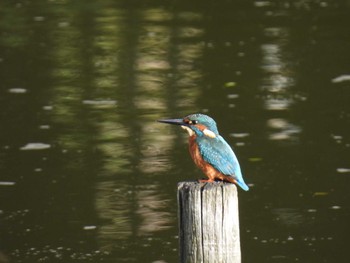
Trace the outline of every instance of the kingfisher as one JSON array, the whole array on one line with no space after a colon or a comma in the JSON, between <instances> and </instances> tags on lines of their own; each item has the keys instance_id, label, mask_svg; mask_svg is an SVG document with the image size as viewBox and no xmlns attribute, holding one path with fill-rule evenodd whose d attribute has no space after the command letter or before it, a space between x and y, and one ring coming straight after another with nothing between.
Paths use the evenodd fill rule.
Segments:
<instances>
[{"instance_id":1,"label":"kingfisher","mask_svg":"<svg viewBox=\"0 0 350 263\"><path fill-rule=\"evenodd\" d=\"M158 122L169 124L178 125L188 132L189 137L188 141L190 154L195 164L201 169L208 179L198 181L202 182L212 182L216 180L227 181L225 182L233 183L241 187L243 190L247 191L250 189L244 181L238 160L232 149L229 145L219 133L217 127L216 122L210 117L203 114L198 113L194 114L191 114L181 119L166 119L158 120Z\"/></svg>"}]
</instances>

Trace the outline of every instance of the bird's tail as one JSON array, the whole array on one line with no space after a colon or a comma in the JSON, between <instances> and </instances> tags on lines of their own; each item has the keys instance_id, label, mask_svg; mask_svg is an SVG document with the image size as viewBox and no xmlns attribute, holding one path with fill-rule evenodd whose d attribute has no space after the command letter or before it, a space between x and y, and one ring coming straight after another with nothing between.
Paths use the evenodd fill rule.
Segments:
<instances>
[{"instance_id":1,"label":"bird's tail","mask_svg":"<svg viewBox=\"0 0 350 263\"><path fill-rule=\"evenodd\" d=\"M249 189L249 188L243 180L238 180L236 181L237 183L243 190L248 191Z\"/></svg>"}]
</instances>

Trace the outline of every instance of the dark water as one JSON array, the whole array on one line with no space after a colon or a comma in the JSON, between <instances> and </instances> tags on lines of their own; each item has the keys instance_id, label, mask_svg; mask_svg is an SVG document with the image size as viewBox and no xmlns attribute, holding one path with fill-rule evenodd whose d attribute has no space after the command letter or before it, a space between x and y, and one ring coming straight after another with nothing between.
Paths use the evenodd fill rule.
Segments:
<instances>
[{"instance_id":1,"label":"dark water","mask_svg":"<svg viewBox=\"0 0 350 263\"><path fill-rule=\"evenodd\" d=\"M179 117L195 112L205 112L216 119L221 133L234 148L239 158L245 177L252 189L248 192L239 191L242 253L243 262L349 262L350 209L349 204L350 158L350 5L348 1L69 1L0 1L0 262L178 262L178 251L176 194L177 182L202 177L188 156L185 134L179 129L156 123L156 118Z\"/></svg>"}]
</instances>

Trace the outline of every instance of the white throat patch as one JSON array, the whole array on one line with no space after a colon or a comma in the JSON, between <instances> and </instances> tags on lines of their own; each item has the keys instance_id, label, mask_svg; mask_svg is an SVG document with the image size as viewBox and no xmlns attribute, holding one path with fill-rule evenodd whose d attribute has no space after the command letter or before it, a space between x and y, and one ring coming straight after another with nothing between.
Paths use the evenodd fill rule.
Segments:
<instances>
[{"instance_id":1,"label":"white throat patch","mask_svg":"<svg viewBox=\"0 0 350 263\"><path fill-rule=\"evenodd\" d=\"M204 135L211 138L216 138L216 137L215 133L208 129L204 129L203 132ZM195 132L193 130L186 126L180 126L185 130L186 130L189 135L190 136L196 135L195 134Z\"/></svg>"},{"instance_id":2,"label":"white throat patch","mask_svg":"<svg viewBox=\"0 0 350 263\"><path fill-rule=\"evenodd\" d=\"M193 136L194 135L194 131L189 128L186 126L181 126L181 128L182 128L188 132L189 136Z\"/></svg>"}]
</instances>

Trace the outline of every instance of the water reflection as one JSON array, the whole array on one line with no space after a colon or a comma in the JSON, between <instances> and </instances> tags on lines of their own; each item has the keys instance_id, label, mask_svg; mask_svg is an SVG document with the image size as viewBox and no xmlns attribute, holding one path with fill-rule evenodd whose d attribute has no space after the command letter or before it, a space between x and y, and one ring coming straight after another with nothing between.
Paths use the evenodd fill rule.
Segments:
<instances>
[{"instance_id":1,"label":"water reflection","mask_svg":"<svg viewBox=\"0 0 350 263\"><path fill-rule=\"evenodd\" d=\"M288 91L294 84L293 72L289 64L286 60L288 59L283 53L283 47L284 49L286 39L289 33L286 28L266 28L264 32L267 37L273 39L271 43L264 44L261 46L262 54L262 68L265 73L262 89L268 91L270 96L275 93L281 95L287 95Z\"/></svg>"},{"instance_id":2,"label":"water reflection","mask_svg":"<svg viewBox=\"0 0 350 263\"><path fill-rule=\"evenodd\" d=\"M269 111L283 111L290 110L295 102L292 88L295 84L293 68L288 61L288 55L284 51L290 34L288 28L269 27L264 30L265 36L272 42L261 45L262 55L262 63L261 67L264 73L263 84L260 89L264 92L265 100L265 108ZM301 130L298 126L285 119L279 118L275 118L267 120L267 126L272 130L269 136L269 140L293 140Z\"/></svg>"},{"instance_id":3,"label":"water reflection","mask_svg":"<svg viewBox=\"0 0 350 263\"><path fill-rule=\"evenodd\" d=\"M133 105L135 110L142 112L151 112L156 108L161 109L165 108L162 92L165 79L164 70L169 70L168 56L166 52L168 48L169 42L164 36L169 34L167 26L146 24L152 22L162 22L170 18L161 10L147 10L139 15L145 19L144 34L129 44L134 45L136 52L134 67L134 74L131 79L121 79L118 75L121 65L118 59L111 59L110 54L117 54L121 46L119 25L111 26L111 21L116 21L121 18L118 12L109 11L103 14L103 19L96 14L97 18L89 17L95 21L94 27L100 32L98 37L91 37L83 50L67 49L73 53L70 57L70 64L75 64L74 70L87 73L89 78L81 81L71 75L66 75L64 71L55 70L55 78L59 78L64 85L55 86L55 98L52 102L53 108L54 123L67 127L74 124L77 134L77 138L69 131L60 133L59 142L68 151L81 150L90 152L97 151L104 158L97 172L95 208L99 218L105 223L97 229L101 246L109 250L105 244L110 244L113 239L123 240L136 236L149 235L157 231L161 231L173 225L172 220L168 213L161 210L168 206L159 185L142 185L138 178L147 174L153 174L164 170L167 165L161 165L158 156L159 152L153 146L157 139L157 144L164 148L171 147L165 143L170 142L169 137L157 138L156 133L152 132L156 129L155 116L151 114L141 116L129 113L130 118L125 118L124 109ZM86 60L86 65L79 65L73 61L77 53L88 51L90 47L98 48L101 52ZM70 67L66 63L65 57L58 54L56 64ZM116 92L120 86L131 85L132 92ZM84 136L85 127L91 127L94 131L94 137ZM66 85L75 81L79 83L86 83L84 89ZM140 121L144 124L140 128L136 123ZM69 110L67 107L69 101L72 106ZM84 149L85 145L91 149ZM65 45L66 41L61 44Z\"/></svg>"},{"instance_id":4,"label":"water reflection","mask_svg":"<svg viewBox=\"0 0 350 263\"><path fill-rule=\"evenodd\" d=\"M170 213L167 209L170 205L170 200L165 199L160 193L160 185L153 185L149 186L143 186L138 189L137 196L138 201L139 199L138 207L135 212L140 216L141 222L137 234L139 236L149 235L157 231L167 230L165 229L173 228L175 222L174 222Z\"/></svg>"},{"instance_id":5,"label":"water reflection","mask_svg":"<svg viewBox=\"0 0 350 263\"><path fill-rule=\"evenodd\" d=\"M177 262L176 181L194 177L197 172L189 159L180 131L155 123L156 118L181 116L202 108L218 119L223 135L231 133L231 145L242 146L236 149L245 172L254 184L253 191L247 195L240 195L242 231L242 253L248 262L294 261L303 262L318 262L340 258L338 248L343 246L348 218L346 201L349 169L348 160L347 97L349 78L347 71L348 58L346 16L338 5L324 2L310 4L303 1L277 4L271 1L261 1L235 6L236 1L198 6L174 1L170 5L147 2L105 0L80 3L65 1L29 1L21 3L0 2L0 73L1 77L0 130L0 261L27 262L84 262L88 261ZM296 92L301 89L312 101L299 105L306 97ZM285 141L292 142L282 149L278 146ZM300 78L308 79L301 86ZM320 108L324 114L317 119Z\"/></svg>"},{"instance_id":6,"label":"water reflection","mask_svg":"<svg viewBox=\"0 0 350 263\"><path fill-rule=\"evenodd\" d=\"M267 121L267 125L271 130L269 137L270 140L294 140L298 139L298 135L301 131L300 127L297 126L289 122L288 120L280 118L272 118Z\"/></svg>"},{"instance_id":7,"label":"water reflection","mask_svg":"<svg viewBox=\"0 0 350 263\"><path fill-rule=\"evenodd\" d=\"M174 216L169 212L170 200L156 176L170 169L172 163L164 152L170 152L175 146L175 133L155 122L159 118L169 114L176 108L191 108L199 93L195 86L202 73L194 65L202 54L203 45L191 41L201 36L203 31L191 25L192 20L198 21L202 16L192 13L180 14L176 18L164 8L141 9L134 16L139 22L133 29L140 33L123 37L125 33L123 23L127 23L129 18L116 9L101 9L93 11L79 23L71 23L54 28L51 33L54 37L52 45L51 58L54 65L50 74L54 82L52 86L52 96L43 108L50 119L49 127L54 127L55 141L64 154L73 154L74 158L66 158L65 168L79 173L86 170L85 164L91 169L72 180L84 180L93 191L87 191L83 194L93 201L96 218L81 222L81 229L96 235L100 250L112 252L127 240L134 242L142 242L143 238L175 227ZM174 19L184 20L183 26L173 28L165 24ZM89 29L84 29L84 36L78 28L85 23L90 24ZM173 38L181 44L174 46ZM125 67L129 73L125 76ZM168 85L172 86L168 89L164 89ZM78 191L73 195L81 195ZM154 183L149 182L156 178Z\"/></svg>"}]
</instances>

